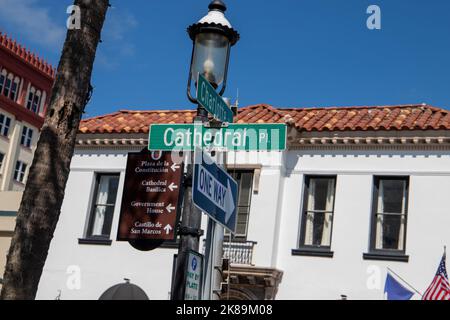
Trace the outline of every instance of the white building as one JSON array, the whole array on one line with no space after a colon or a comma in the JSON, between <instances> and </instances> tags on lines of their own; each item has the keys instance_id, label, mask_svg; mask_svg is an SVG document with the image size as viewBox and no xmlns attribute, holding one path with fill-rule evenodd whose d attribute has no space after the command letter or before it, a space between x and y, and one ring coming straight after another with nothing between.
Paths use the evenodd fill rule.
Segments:
<instances>
[{"instance_id":1,"label":"white building","mask_svg":"<svg viewBox=\"0 0 450 320\"><path fill-rule=\"evenodd\" d=\"M450 217L448 196L450 188L450 112L425 105L338 108L278 109L264 104L240 109L236 123L288 123L288 149L284 152L247 152L229 153L228 166L240 184L238 235L224 249L231 261L229 298L238 299L340 299L343 295L351 299L382 299L387 268L391 269L422 293L431 282L445 246L450 243ZM170 289L174 248L162 248L149 252L139 252L126 243L115 241L126 165L127 153L140 151L147 146L148 125L152 123L191 123L195 111L125 111L86 120L82 123L60 218L38 290L38 299L54 299L60 291L62 299L97 299L106 289L128 278L143 289L151 299L168 299Z\"/></svg>"}]
</instances>

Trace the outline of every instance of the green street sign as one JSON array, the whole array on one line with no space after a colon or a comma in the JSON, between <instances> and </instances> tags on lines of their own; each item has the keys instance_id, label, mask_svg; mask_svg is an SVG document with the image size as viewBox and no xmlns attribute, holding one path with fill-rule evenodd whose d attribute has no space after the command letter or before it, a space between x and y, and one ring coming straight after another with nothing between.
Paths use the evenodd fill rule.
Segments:
<instances>
[{"instance_id":1,"label":"green street sign","mask_svg":"<svg viewBox=\"0 0 450 320\"><path fill-rule=\"evenodd\" d=\"M198 75L197 94L197 99L199 104L203 107L219 121L224 122L233 123L233 112L225 102L222 97L218 94L212 85L200 74Z\"/></svg>"},{"instance_id":2,"label":"green street sign","mask_svg":"<svg viewBox=\"0 0 450 320\"><path fill-rule=\"evenodd\" d=\"M286 149L286 134L287 128L285 124L231 124L227 127L219 128L209 128L199 124L159 124L150 126L149 139L149 151L192 151L196 148L209 149L228 151L282 151Z\"/></svg>"}]
</instances>

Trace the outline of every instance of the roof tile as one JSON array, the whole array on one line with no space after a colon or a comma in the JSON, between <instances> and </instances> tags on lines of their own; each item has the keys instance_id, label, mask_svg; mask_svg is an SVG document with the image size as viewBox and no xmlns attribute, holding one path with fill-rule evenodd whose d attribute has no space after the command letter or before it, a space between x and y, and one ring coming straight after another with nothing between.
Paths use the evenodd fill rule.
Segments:
<instances>
[{"instance_id":1,"label":"roof tile","mask_svg":"<svg viewBox=\"0 0 450 320\"><path fill-rule=\"evenodd\" d=\"M286 115L293 120L293 124L299 131L355 131L386 130L450 130L450 111L422 104L418 105L359 107L297 108L277 108L264 104L241 108L235 120L236 123L284 123ZM192 123L195 114L195 110L164 110L136 111L122 110L114 113L83 120L80 125L79 133L147 133L150 124L175 124Z\"/></svg>"}]
</instances>

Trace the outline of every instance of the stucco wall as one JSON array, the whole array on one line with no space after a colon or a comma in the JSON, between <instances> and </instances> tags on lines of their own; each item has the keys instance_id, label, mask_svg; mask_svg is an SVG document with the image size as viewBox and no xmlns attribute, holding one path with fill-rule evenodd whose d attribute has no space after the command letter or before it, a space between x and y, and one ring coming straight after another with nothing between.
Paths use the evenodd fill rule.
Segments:
<instances>
[{"instance_id":1,"label":"stucco wall","mask_svg":"<svg viewBox=\"0 0 450 320\"><path fill-rule=\"evenodd\" d=\"M448 207L448 195L450 188L450 155L445 151L364 151L360 150L348 151L319 150L311 151L292 150L285 154L275 153L270 157L253 157L250 153L229 154L228 164L262 165L259 189L252 197L248 240L256 241L254 263L260 267L274 267L284 272L277 299L339 299L342 293L352 299L382 299L386 268L389 267L406 279L420 291L424 291L432 279L442 254L444 244L450 244L450 213ZM148 253L136 251L129 244L114 241L117 230L126 158L124 151L92 152L78 150L72 162L72 168L61 215L51 247L39 288L38 299L54 299L61 289L61 299L97 299L103 291L127 278L144 289L151 299L168 299L174 249L159 249ZM410 258L408 263L363 260L363 253L367 252L369 245L372 183L373 175L410 175L410 180L406 250ZM297 248L299 232L304 174L337 174L335 213L332 240L333 258L293 256L291 250ZM122 172L112 230L112 246L79 245L77 240L83 236L91 198L94 172ZM78 266L81 273L81 290L69 290L66 281L73 279L67 272L69 266ZM375 289L367 288L368 279L375 283ZM206 230L206 218L202 229Z\"/></svg>"},{"instance_id":2,"label":"stucco wall","mask_svg":"<svg viewBox=\"0 0 450 320\"><path fill-rule=\"evenodd\" d=\"M450 215L448 203L448 195L450 184L450 156L444 152L404 152L380 151L357 156L355 152L299 152L290 152L288 159L293 172L285 181L281 222L281 235L277 255L277 267L285 272L277 298L282 299L339 299L342 294L347 295L349 299L382 299L386 272L388 267L400 275L422 293L431 282L443 252L443 245L450 243ZM382 175L410 175L406 253L410 258L408 263L400 262L363 260L363 253L367 253L369 245L371 205L373 174ZM337 174L336 196L332 243L333 258L293 256L290 250L297 248L302 200L300 196L305 174Z\"/></svg>"}]
</instances>

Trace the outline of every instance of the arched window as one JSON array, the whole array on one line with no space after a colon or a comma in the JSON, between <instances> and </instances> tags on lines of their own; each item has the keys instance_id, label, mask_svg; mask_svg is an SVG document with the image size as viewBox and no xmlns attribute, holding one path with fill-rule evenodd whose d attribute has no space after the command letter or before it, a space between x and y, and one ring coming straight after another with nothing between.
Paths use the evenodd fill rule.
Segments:
<instances>
[{"instance_id":1,"label":"arched window","mask_svg":"<svg viewBox=\"0 0 450 320\"><path fill-rule=\"evenodd\" d=\"M10 95L10 99L14 101L18 100L17 99L19 87L20 82L20 78L16 76L12 84Z\"/></svg>"},{"instance_id":2,"label":"arched window","mask_svg":"<svg viewBox=\"0 0 450 320\"><path fill-rule=\"evenodd\" d=\"M5 97L8 97L11 91L11 89L13 81L13 75L10 73L6 79L6 80L4 88L3 93Z\"/></svg>"},{"instance_id":3,"label":"arched window","mask_svg":"<svg viewBox=\"0 0 450 320\"><path fill-rule=\"evenodd\" d=\"M7 75L7 73L5 69L3 69L0 74L0 94L2 94L4 87Z\"/></svg>"},{"instance_id":4,"label":"arched window","mask_svg":"<svg viewBox=\"0 0 450 320\"><path fill-rule=\"evenodd\" d=\"M38 113L40 109L41 95L42 95L41 91L33 87L31 87L29 91L27 103L27 109L28 109L35 113Z\"/></svg>"},{"instance_id":5,"label":"arched window","mask_svg":"<svg viewBox=\"0 0 450 320\"><path fill-rule=\"evenodd\" d=\"M32 86L29 90L27 104L26 106L28 110L31 110L32 108L32 106L34 98L35 92L35 88L33 87Z\"/></svg>"},{"instance_id":6,"label":"arched window","mask_svg":"<svg viewBox=\"0 0 450 320\"><path fill-rule=\"evenodd\" d=\"M34 98L32 106L32 111L36 113L38 113L40 104L41 95L41 91L39 90L37 90L35 95Z\"/></svg>"}]
</instances>

